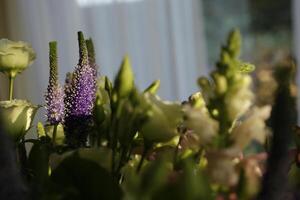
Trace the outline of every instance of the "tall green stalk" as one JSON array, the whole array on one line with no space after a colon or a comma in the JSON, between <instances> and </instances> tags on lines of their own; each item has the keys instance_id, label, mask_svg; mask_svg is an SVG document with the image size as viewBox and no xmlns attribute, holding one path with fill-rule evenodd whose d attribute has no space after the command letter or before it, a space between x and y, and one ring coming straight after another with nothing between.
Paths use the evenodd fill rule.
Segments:
<instances>
[{"instance_id":1,"label":"tall green stalk","mask_svg":"<svg viewBox=\"0 0 300 200\"><path fill-rule=\"evenodd\" d=\"M9 75L9 100L11 101L13 98L13 93L14 81L15 77L11 75Z\"/></svg>"}]
</instances>

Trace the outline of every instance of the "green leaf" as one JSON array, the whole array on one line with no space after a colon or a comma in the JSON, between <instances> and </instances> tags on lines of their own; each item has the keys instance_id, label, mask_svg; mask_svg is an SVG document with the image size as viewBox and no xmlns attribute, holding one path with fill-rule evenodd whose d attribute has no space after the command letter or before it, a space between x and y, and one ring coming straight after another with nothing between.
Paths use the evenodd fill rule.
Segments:
<instances>
[{"instance_id":1,"label":"green leaf","mask_svg":"<svg viewBox=\"0 0 300 200\"><path fill-rule=\"evenodd\" d=\"M69 199L76 200L87 199L91 200L108 199L121 199L122 195L122 192L117 182L115 182L108 171L101 167L96 163L90 160L84 159L79 157L78 154L75 154L62 161L62 163L52 172L51 179L53 183L56 187L54 188L55 192L60 194L63 197L60 199Z\"/></svg>"},{"instance_id":2,"label":"green leaf","mask_svg":"<svg viewBox=\"0 0 300 200\"><path fill-rule=\"evenodd\" d=\"M164 159L158 159L160 160L155 160L155 161L148 164L142 172L142 179L140 187L141 187L140 190L141 194L147 194L151 195L152 194L162 187L167 181L167 177L168 173L170 170L170 168L167 162L166 163Z\"/></svg>"},{"instance_id":3,"label":"green leaf","mask_svg":"<svg viewBox=\"0 0 300 200\"><path fill-rule=\"evenodd\" d=\"M80 158L85 159L92 161L93 161L108 171L112 170L111 169L112 153L111 149L105 148L106 147L102 147L100 148L82 148L78 150L78 154Z\"/></svg>"},{"instance_id":4,"label":"green leaf","mask_svg":"<svg viewBox=\"0 0 300 200\"><path fill-rule=\"evenodd\" d=\"M186 197L186 199L205 199L207 200L212 199L211 195L212 193L210 189L208 181L201 170L197 169L197 164L190 160L186 160L183 165L183 175L179 181L179 187L181 191L182 197Z\"/></svg>"},{"instance_id":5,"label":"green leaf","mask_svg":"<svg viewBox=\"0 0 300 200\"><path fill-rule=\"evenodd\" d=\"M40 122L38 122L36 129L37 127L37 131L38 137L41 137L46 136L45 130L43 124Z\"/></svg>"},{"instance_id":6,"label":"green leaf","mask_svg":"<svg viewBox=\"0 0 300 200\"><path fill-rule=\"evenodd\" d=\"M44 128L47 136L49 136L52 140L54 131L54 126L57 126L55 140L55 144L62 145L64 143L65 137L63 126L62 124L57 124L59 125L46 125Z\"/></svg>"},{"instance_id":7,"label":"green leaf","mask_svg":"<svg viewBox=\"0 0 300 200\"><path fill-rule=\"evenodd\" d=\"M110 94L111 86L107 77L100 77L102 78L98 79L98 89L96 95L96 99L94 109L94 114L93 112L94 119L97 124L97 126L108 126L111 116L111 109ZM100 128L104 128L106 127L102 127Z\"/></svg>"},{"instance_id":8,"label":"green leaf","mask_svg":"<svg viewBox=\"0 0 300 200\"><path fill-rule=\"evenodd\" d=\"M167 199L180 200L184 199L185 200L210 200L214 199L210 187L209 183L203 172L197 168L197 166L195 162L189 159L185 159L183 163L181 171L174 171L173 176L177 178L175 179L159 191L156 194L153 199L162 200Z\"/></svg>"},{"instance_id":9,"label":"green leaf","mask_svg":"<svg viewBox=\"0 0 300 200\"><path fill-rule=\"evenodd\" d=\"M49 158L51 150L51 146L50 145L47 141L43 140L39 141L37 140L34 144L30 152L28 159L28 168L30 172L31 176L31 182L34 188L35 192L34 196L39 196L43 193L45 189L44 187L48 180L49 168Z\"/></svg>"}]
</instances>

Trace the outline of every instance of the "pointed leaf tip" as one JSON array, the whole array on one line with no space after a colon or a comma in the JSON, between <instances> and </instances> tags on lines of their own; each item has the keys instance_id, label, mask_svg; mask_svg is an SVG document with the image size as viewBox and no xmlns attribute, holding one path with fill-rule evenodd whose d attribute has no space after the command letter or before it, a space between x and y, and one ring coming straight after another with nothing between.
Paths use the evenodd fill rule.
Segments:
<instances>
[{"instance_id":1,"label":"pointed leaf tip","mask_svg":"<svg viewBox=\"0 0 300 200\"><path fill-rule=\"evenodd\" d=\"M149 87L148 85L148 89L147 87L144 92L146 92L144 93L148 92L152 94L156 94L160 86L160 80L158 80L154 81Z\"/></svg>"}]
</instances>

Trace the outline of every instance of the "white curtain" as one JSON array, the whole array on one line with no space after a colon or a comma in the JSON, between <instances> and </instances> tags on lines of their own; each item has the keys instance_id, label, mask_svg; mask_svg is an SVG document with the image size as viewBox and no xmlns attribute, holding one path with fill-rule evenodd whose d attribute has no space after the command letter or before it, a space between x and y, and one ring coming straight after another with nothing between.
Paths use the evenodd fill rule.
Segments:
<instances>
[{"instance_id":1,"label":"white curtain","mask_svg":"<svg viewBox=\"0 0 300 200\"><path fill-rule=\"evenodd\" d=\"M163 99L172 100L183 100L198 89L196 82L198 76L207 74L206 50L204 37L201 0L147 0L133 1L129 3L120 3L92 4L88 6L81 6L74 0L2 0L6 27L6 35L13 40L22 40L30 42L37 53L37 58L34 64L21 75L17 76L15 92L17 98L26 98L37 104L43 104L43 96L48 80L48 42L52 40L58 40L58 45L60 80L64 81L65 73L73 70L78 60L77 31L82 30L86 36L92 37L94 41L97 55L97 61L100 67L100 73L113 78L117 71L124 55L129 54L136 77L136 83L141 90L148 86L153 80L161 79L161 86L159 94Z\"/></svg>"}]
</instances>

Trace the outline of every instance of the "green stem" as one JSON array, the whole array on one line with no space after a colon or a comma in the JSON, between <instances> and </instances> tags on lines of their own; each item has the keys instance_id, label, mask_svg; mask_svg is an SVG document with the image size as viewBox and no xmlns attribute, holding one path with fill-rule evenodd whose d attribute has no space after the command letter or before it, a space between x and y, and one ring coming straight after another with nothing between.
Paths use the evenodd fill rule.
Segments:
<instances>
[{"instance_id":1,"label":"green stem","mask_svg":"<svg viewBox=\"0 0 300 200\"><path fill-rule=\"evenodd\" d=\"M145 159L147 154L150 149L151 149L152 145L148 144L145 144L144 147L141 159L139 162L137 169L137 173L139 173L139 171L140 171Z\"/></svg>"},{"instance_id":2,"label":"green stem","mask_svg":"<svg viewBox=\"0 0 300 200\"><path fill-rule=\"evenodd\" d=\"M177 159L179 151L179 147L181 143L182 139L182 136L185 134L183 133L184 134L180 136L177 144L175 149L173 161L175 167L176 164L178 159Z\"/></svg>"},{"instance_id":3,"label":"green stem","mask_svg":"<svg viewBox=\"0 0 300 200\"><path fill-rule=\"evenodd\" d=\"M9 75L9 100L11 101L13 98L13 94L14 80L15 77L11 75Z\"/></svg>"},{"instance_id":4,"label":"green stem","mask_svg":"<svg viewBox=\"0 0 300 200\"><path fill-rule=\"evenodd\" d=\"M55 146L55 145L56 141L55 143L56 139L57 131L58 124L55 124L54 126L52 138L53 145Z\"/></svg>"},{"instance_id":5,"label":"green stem","mask_svg":"<svg viewBox=\"0 0 300 200\"><path fill-rule=\"evenodd\" d=\"M147 152L146 148L145 148L142 155L141 160L140 160L137 168L137 172L138 174L144 162Z\"/></svg>"}]
</instances>

